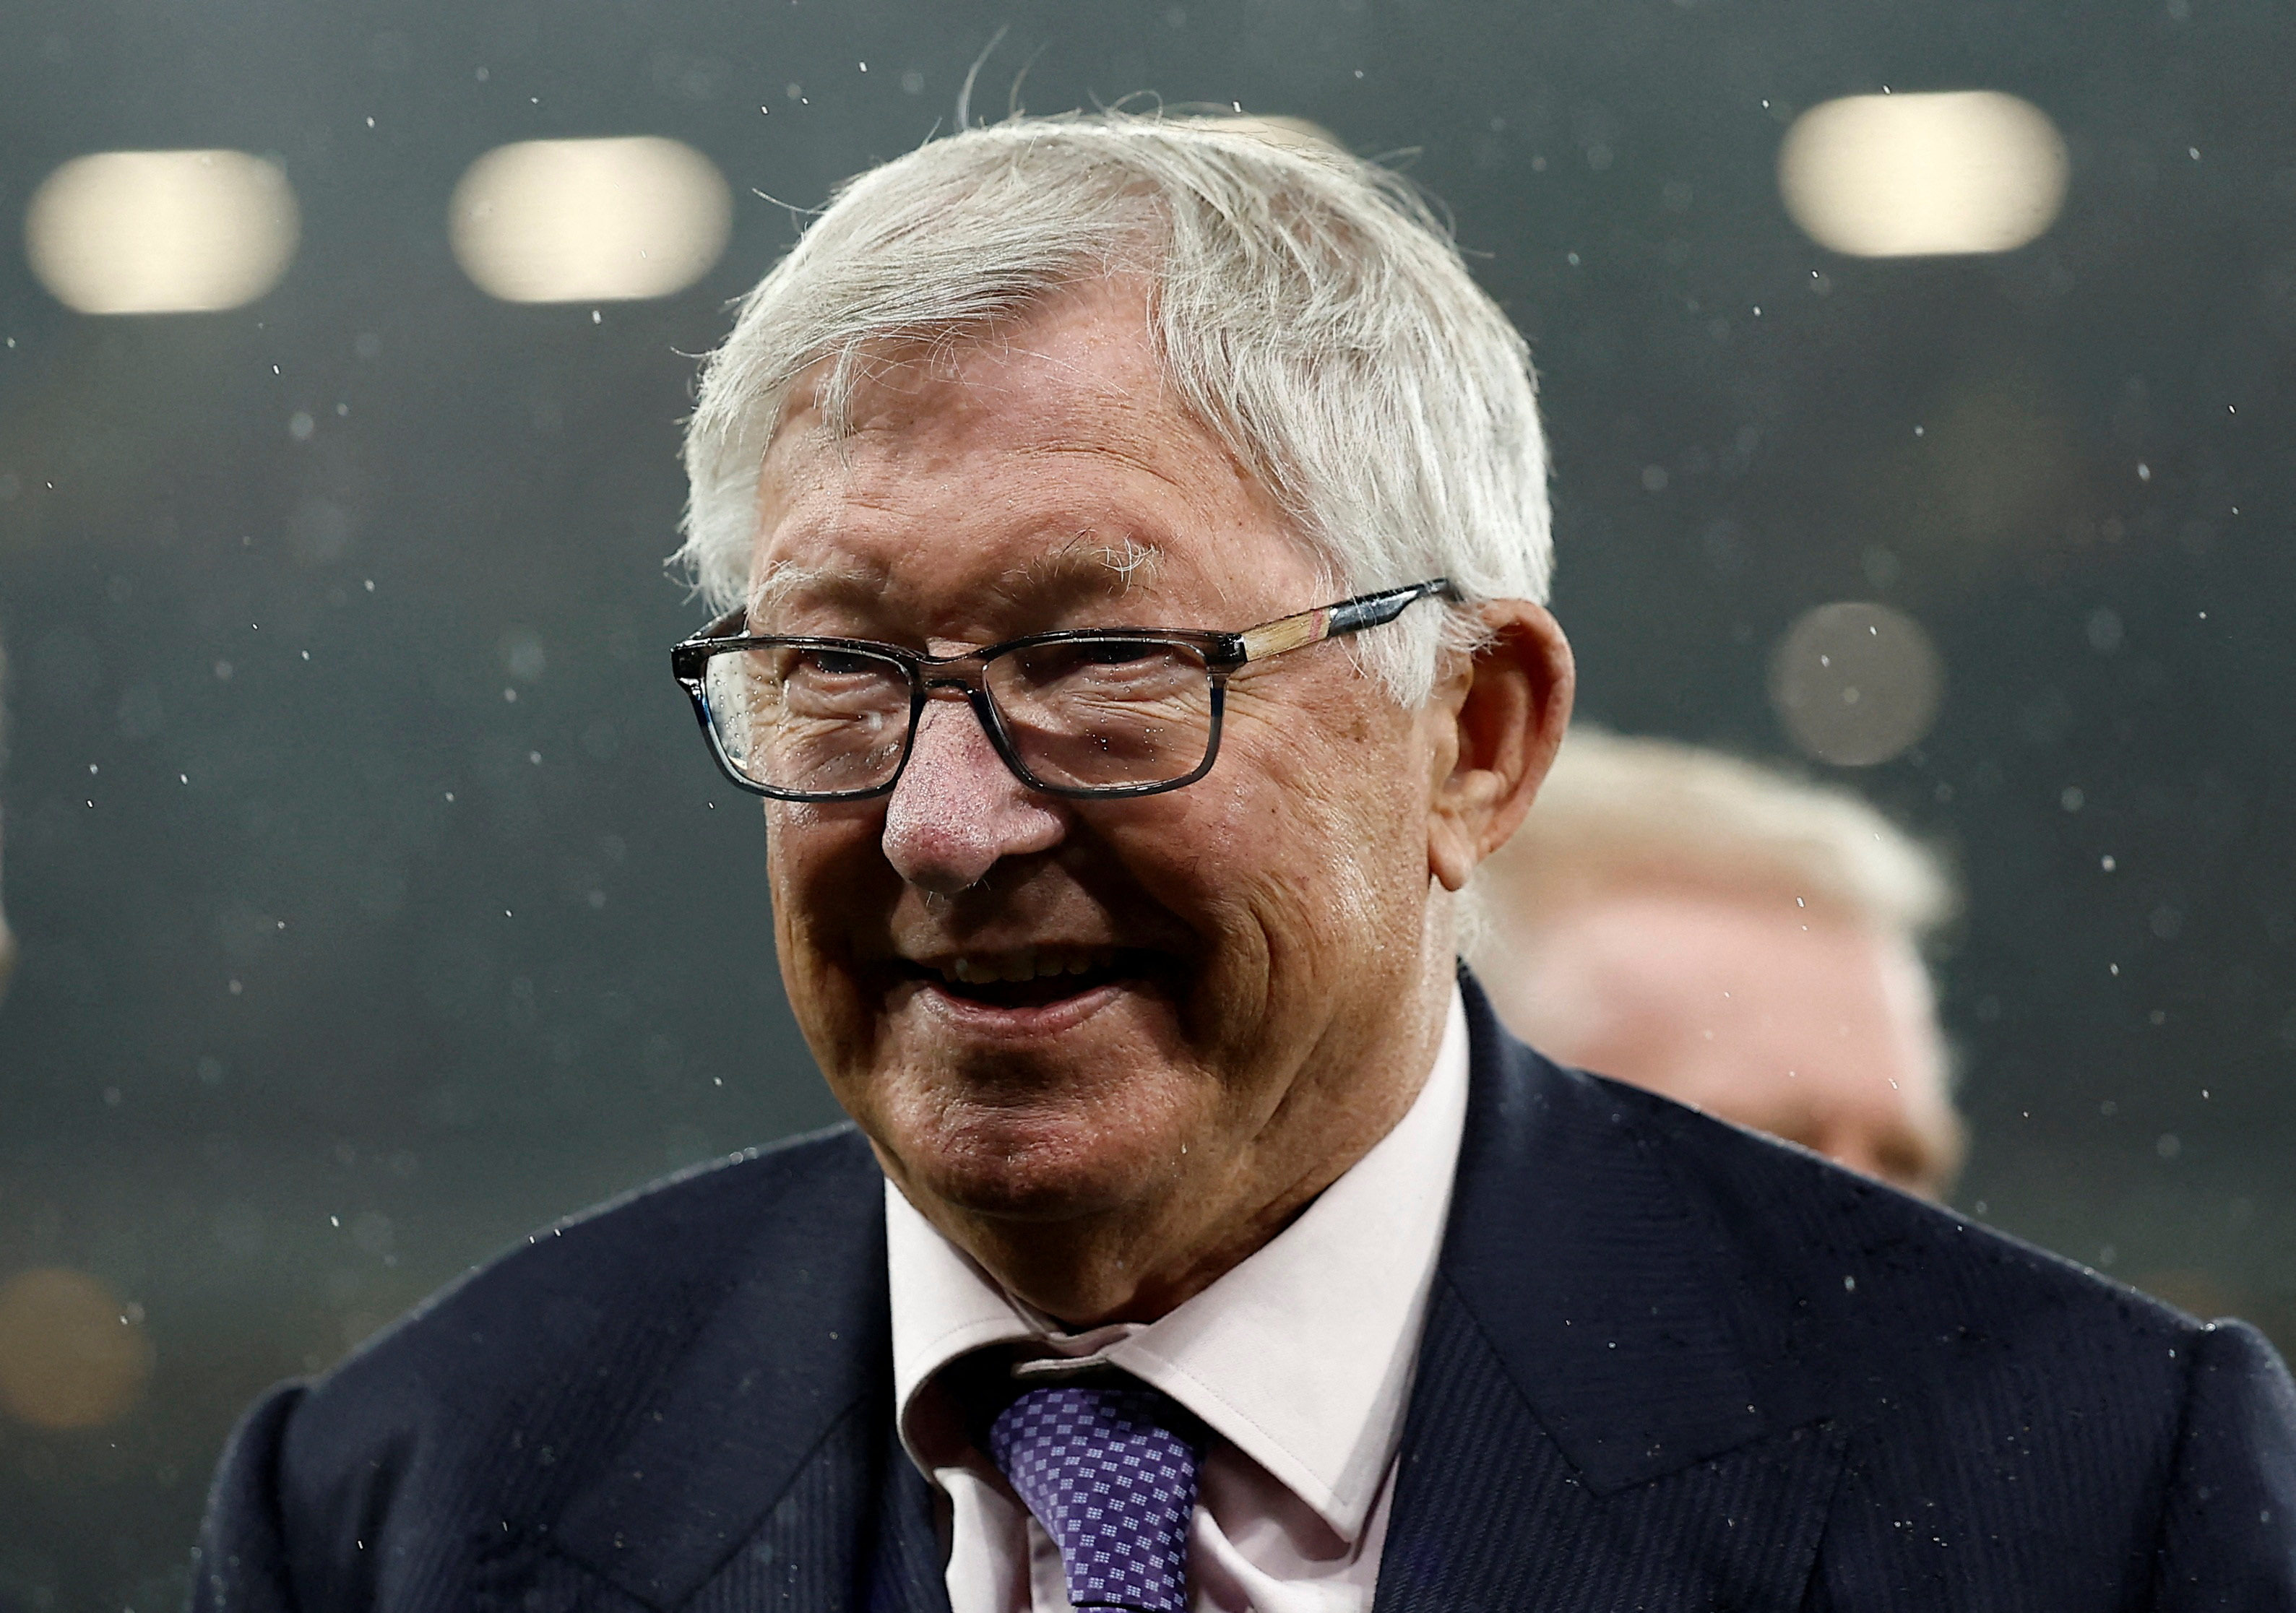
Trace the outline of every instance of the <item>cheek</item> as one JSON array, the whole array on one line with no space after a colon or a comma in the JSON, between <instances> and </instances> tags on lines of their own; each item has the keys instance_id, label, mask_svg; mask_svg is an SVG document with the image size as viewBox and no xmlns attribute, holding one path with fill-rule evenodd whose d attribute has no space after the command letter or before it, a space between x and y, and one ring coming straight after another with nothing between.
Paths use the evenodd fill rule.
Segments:
<instances>
[{"instance_id":1,"label":"cheek","mask_svg":"<svg viewBox=\"0 0 2296 1613\"><path fill-rule=\"evenodd\" d=\"M885 913L885 902L872 900L876 887L892 878L880 853L882 813L800 803L770 803L767 812L768 881L773 901L775 933L783 974L800 1015L807 1005L795 1001L801 979L809 983L850 957L858 919Z\"/></svg>"},{"instance_id":2,"label":"cheek","mask_svg":"<svg viewBox=\"0 0 2296 1613\"><path fill-rule=\"evenodd\" d=\"M1207 781L1168 799L1185 802L1185 815L1164 824L1142 823L1138 857L1152 861L1157 873L1143 880L1226 955L1206 960L1230 978L1250 969L1273 994L1317 977L1346 973L1340 961L1402 933L1415 937L1426 885L1423 816L1412 816L1406 759L1368 722L1345 725L1314 710L1295 710L1245 726Z\"/></svg>"}]
</instances>

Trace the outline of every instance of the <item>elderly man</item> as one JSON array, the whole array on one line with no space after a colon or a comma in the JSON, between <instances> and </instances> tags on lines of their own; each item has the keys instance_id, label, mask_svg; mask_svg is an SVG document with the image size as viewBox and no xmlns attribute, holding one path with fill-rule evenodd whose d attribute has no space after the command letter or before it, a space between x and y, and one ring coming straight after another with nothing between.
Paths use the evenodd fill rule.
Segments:
<instances>
[{"instance_id":1,"label":"elderly man","mask_svg":"<svg viewBox=\"0 0 2296 1613\"><path fill-rule=\"evenodd\" d=\"M1419 208L1374 168L1180 120L1022 120L935 143L854 181L758 289L709 369L690 440L692 561L726 611L674 656L718 764L765 799L775 940L796 1016L852 1125L686 1177L532 1240L312 1385L286 1385L250 1414L222 1467L196 1577L201 1605L221 1608L1208 1609L2284 1606L2296 1593L2296 1446L2287 1377L2251 1331L2202 1325L1854 1175L1637 1091L1556 1068L1509 1038L1454 960L1456 896L1525 812L1568 719L1570 658L1547 612L1544 463L1523 346Z\"/></svg>"},{"instance_id":2,"label":"elderly man","mask_svg":"<svg viewBox=\"0 0 2296 1613\"><path fill-rule=\"evenodd\" d=\"M1948 1059L1919 947L1951 909L1953 889L1935 857L1861 799L1727 756L1662 740L1622 737L1581 725L1573 728L1522 827L1478 878L1484 928L1470 954L1504 1020L1552 1057L1631 1081L1723 1118L1790 1140L1910 1192L1941 1199L1958 1169L1964 1142L1948 1087Z\"/></svg>"}]
</instances>

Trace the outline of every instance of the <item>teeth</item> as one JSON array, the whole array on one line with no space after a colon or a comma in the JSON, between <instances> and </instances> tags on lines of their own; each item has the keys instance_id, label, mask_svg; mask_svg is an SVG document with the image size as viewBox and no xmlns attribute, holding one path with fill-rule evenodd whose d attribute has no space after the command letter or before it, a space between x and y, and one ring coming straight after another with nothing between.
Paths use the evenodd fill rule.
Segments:
<instances>
[{"instance_id":1,"label":"teeth","mask_svg":"<svg viewBox=\"0 0 2296 1613\"><path fill-rule=\"evenodd\" d=\"M1040 946L990 956L961 956L951 962L938 966L944 978L953 983L980 984L996 982L1025 983L1037 978L1082 975L1114 965L1117 952L1114 947Z\"/></svg>"}]
</instances>

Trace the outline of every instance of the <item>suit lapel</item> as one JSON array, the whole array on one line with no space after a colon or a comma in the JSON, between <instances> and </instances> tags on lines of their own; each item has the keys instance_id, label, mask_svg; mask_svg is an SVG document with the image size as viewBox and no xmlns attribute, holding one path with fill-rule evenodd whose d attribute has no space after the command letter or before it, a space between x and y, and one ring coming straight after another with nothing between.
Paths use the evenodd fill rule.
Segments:
<instances>
[{"instance_id":1,"label":"suit lapel","mask_svg":"<svg viewBox=\"0 0 2296 1613\"><path fill-rule=\"evenodd\" d=\"M827 1168L757 1207L760 1230L749 1256L682 1356L664 1369L663 1386L642 1430L563 1511L551 1537L554 1550L652 1609L789 1607L836 1611L852 1607L884 1470L891 1378L881 1175L865 1143L854 1134Z\"/></svg>"},{"instance_id":2,"label":"suit lapel","mask_svg":"<svg viewBox=\"0 0 2296 1613\"><path fill-rule=\"evenodd\" d=\"M931 1488L902 1447L888 1419L875 1536L863 1602L865 1613L949 1613L948 1595Z\"/></svg>"},{"instance_id":3,"label":"suit lapel","mask_svg":"<svg viewBox=\"0 0 2296 1613\"><path fill-rule=\"evenodd\" d=\"M1676 1180L1605 1083L1557 1069L1505 1036L1471 978L1466 979L1473 1085L1452 1213L1417 1370L1376 1606L1381 1613L1487 1607L1644 1608L1798 1605L1841 1454L1836 1434L1765 1407L1734 1322L1736 1248Z\"/></svg>"},{"instance_id":4,"label":"suit lapel","mask_svg":"<svg viewBox=\"0 0 2296 1613\"><path fill-rule=\"evenodd\" d=\"M684 1606L682 1613L758 1613L758 1609L857 1609L858 1613L949 1613L929 1486L894 1437L890 1417L855 1414L840 1422L750 1537ZM877 1449L871 1453L859 1443L873 1435Z\"/></svg>"}]
</instances>

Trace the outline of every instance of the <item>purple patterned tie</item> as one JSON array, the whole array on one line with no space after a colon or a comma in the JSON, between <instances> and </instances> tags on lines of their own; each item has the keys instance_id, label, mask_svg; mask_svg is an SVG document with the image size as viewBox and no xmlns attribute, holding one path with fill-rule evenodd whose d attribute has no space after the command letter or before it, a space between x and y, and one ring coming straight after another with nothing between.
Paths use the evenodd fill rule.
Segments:
<instances>
[{"instance_id":1,"label":"purple patterned tie","mask_svg":"<svg viewBox=\"0 0 2296 1613\"><path fill-rule=\"evenodd\" d=\"M992 1422L988 1441L993 1459L1060 1549L1071 1606L1129 1609L1143 1613L1186 1613L1187 1535L1197 1493L1201 1446L1174 1430L1190 1421L1175 1402L1153 1388L1060 1386L1034 1388L1021 1394Z\"/></svg>"}]
</instances>

